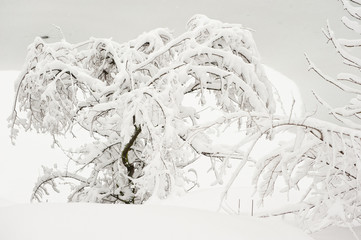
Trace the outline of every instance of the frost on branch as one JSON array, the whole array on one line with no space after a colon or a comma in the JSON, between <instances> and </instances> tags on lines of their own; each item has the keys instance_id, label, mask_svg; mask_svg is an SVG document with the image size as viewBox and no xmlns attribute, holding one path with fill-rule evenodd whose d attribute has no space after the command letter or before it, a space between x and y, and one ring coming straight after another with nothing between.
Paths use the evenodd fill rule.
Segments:
<instances>
[{"instance_id":1,"label":"frost on branch","mask_svg":"<svg viewBox=\"0 0 361 240\"><path fill-rule=\"evenodd\" d=\"M361 196L360 192L361 184L361 134L360 121L361 99L360 78L357 74L361 69L361 60L357 55L357 48L361 46L361 39L338 39L328 23L324 34L342 58L344 64L352 69L356 69L356 73L340 73L335 79L325 74L306 56L310 69L317 73L321 78L340 89L341 93L353 95L352 99L344 106L332 107L316 94L316 98L322 105L328 109L330 114L340 121L339 125L333 124L308 117L304 119L275 119L271 126L265 126L259 136L271 130L275 135L285 130L294 131L294 139L284 143L267 156L258 161L254 179L261 201L273 194L276 184L282 182L285 192L289 193L292 189L303 190L303 196L299 199L299 203L290 208L277 210L269 215L279 215L289 213L297 213L308 230L318 230L331 225L361 225ZM360 33L361 10L359 1L350 1L341 1L353 20L345 16L342 20L346 27L355 32Z\"/></svg>"},{"instance_id":2,"label":"frost on branch","mask_svg":"<svg viewBox=\"0 0 361 240\"><path fill-rule=\"evenodd\" d=\"M163 198L167 196L173 191L184 191L188 182L192 182L184 169L201 155L225 162L230 158L242 159L242 155L227 148L214 145L206 130L217 128L230 120L229 114L236 113L251 127L256 117L251 117L250 112L257 113L263 116L270 116L275 108L270 85L264 73L255 44L249 31L239 25L222 23L197 14L188 23L188 31L175 38L168 29L157 29L143 34L134 40L121 44L108 39L92 39L78 44L71 44L64 41L53 43L46 43L38 37L29 47L25 66L16 85L16 97L13 112L10 118L11 135L14 142L19 127L53 135L55 144L61 147L60 136L78 138L85 134L92 138L77 149L63 150L76 167L73 171L62 171L47 169L34 188L33 199L40 200L48 185L55 186L55 179L71 178L78 181L69 197L69 201L80 201L126 203L142 203L151 196ZM210 93L215 97L217 111L225 116L217 119L207 119L211 123L200 126L200 116L195 108L183 105L184 98L191 96L205 106L209 103L205 95ZM255 128L249 128L250 134Z\"/></svg>"},{"instance_id":3,"label":"frost on branch","mask_svg":"<svg viewBox=\"0 0 361 240\"><path fill-rule=\"evenodd\" d=\"M261 203L268 197L272 196L276 188L283 186L282 192L288 193L293 190L302 191L302 196L298 198L299 204L294 204L291 208L281 209L262 215L263 216L296 213L300 218L307 230L318 230L333 224L354 224L360 221L361 214L359 189L361 185L360 172L361 133L351 128L340 126L312 118L305 119L275 119L272 126L264 127L258 137L270 131L275 135L287 130L295 132L294 137L283 143L277 148L257 162L253 182L256 187ZM332 210L336 204L340 210L336 215Z\"/></svg>"}]
</instances>

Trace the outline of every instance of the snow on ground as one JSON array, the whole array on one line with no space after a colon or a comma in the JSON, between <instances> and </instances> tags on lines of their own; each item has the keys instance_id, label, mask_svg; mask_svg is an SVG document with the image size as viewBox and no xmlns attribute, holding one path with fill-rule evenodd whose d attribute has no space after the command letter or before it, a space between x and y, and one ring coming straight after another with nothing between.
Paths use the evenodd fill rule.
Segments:
<instances>
[{"instance_id":1,"label":"snow on ground","mask_svg":"<svg viewBox=\"0 0 361 240\"><path fill-rule=\"evenodd\" d=\"M103 239L125 239L140 240L149 239L198 240L202 239L213 240L233 239L242 240L313 240L300 230L278 221L267 219L257 219L245 216L232 216L187 208L158 206L113 205L87 204L81 204L35 204L19 205L10 207L0 208L0 239L13 240L35 239L40 240L60 240L69 239L76 240L84 239L88 240Z\"/></svg>"},{"instance_id":2,"label":"snow on ground","mask_svg":"<svg viewBox=\"0 0 361 240\"><path fill-rule=\"evenodd\" d=\"M156 202L151 202L148 204L156 204L164 206L179 207L206 210L212 212L219 210L220 197L219 197L223 189L220 187L213 187L211 188L204 188L194 191L183 196L172 196L165 200ZM226 202L227 211L232 212L236 215L240 214L242 218L246 216L251 216L252 212L255 216L260 210L265 212L264 208L259 210L254 202L254 208L252 211L252 204L251 199L252 195L252 191L249 187L239 186L236 187L237 192L232 191ZM357 240L361 239L361 227L356 227L352 229L345 227L339 227L333 226L311 234L309 235L315 240ZM295 219L291 216L286 218L280 217L272 220L281 222L286 225L296 226L297 224ZM278 204L284 200L275 194L273 201L270 206ZM265 240L269 239L273 238L265 238Z\"/></svg>"},{"instance_id":3,"label":"snow on ground","mask_svg":"<svg viewBox=\"0 0 361 240\"><path fill-rule=\"evenodd\" d=\"M4 207L16 205L18 203L13 202L3 198L0 198L0 207Z\"/></svg>"},{"instance_id":4,"label":"snow on ground","mask_svg":"<svg viewBox=\"0 0 361 240\"><path fill-rule=\"evenodd\" d=\"M311 236L316 240L329 240L333 239L338 240L357 240L361 239L361 227L353 228L355 229L350 229L346 227L335 227L333 226L319 232L313 233Z\"/></svg>"},{"instance_id":5,"label":"snow on ground","mask_svg":"<svg viewBox=\"0 0 361 240\"><path fill-rule=\"evenodd\" d=\"M298 87L295 82L283 74L270 67L271 66L264 65L265 72L271 82L276 91L274 95L275 99L278 103L276 109L276 114L291 114L295 117L300 117L304 115L305 109L301 95Z\"/></svg>"}]
</instances>

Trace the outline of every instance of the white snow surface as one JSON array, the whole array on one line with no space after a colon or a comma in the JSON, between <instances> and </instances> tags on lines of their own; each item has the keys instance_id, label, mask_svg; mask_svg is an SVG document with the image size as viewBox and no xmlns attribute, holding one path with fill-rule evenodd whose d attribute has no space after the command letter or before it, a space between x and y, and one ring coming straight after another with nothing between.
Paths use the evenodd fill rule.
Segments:
<instances>
[{"instance_id":1,"label":"white snow surface","mask_svg":"<svg viewBox=\"0 0 361 240\"><path fill-rule=\"evenodd\" d=\"M89 240L102 239L131 239L136 240L151 239L196 240L200 239L215 240L231 239L243 240L309 240L313 239L300 230L279 221L252 218L247 216L233 216L205 211L178 207L171 207L150 205L116 205L94 204L51 204L31 204L0 208L0 239L13 240L35 239L42 240L85 239Z\"/></svg>"},{"instance_id":2,"label":"white snow surface","mask_svg":"<svg viewBox=\"0 0 361 240\"><path fill-rule=\"evenodd\" d=\"M299 89L293 80L283 74L268 66L264 64L264 70L276 91L275 92L275 100L277 101L276 110L276 114L291 114L296 117L301 117L305 111L303 101ZM282 107L280 103L284 103Z\"/></svg>"}]
</instances>

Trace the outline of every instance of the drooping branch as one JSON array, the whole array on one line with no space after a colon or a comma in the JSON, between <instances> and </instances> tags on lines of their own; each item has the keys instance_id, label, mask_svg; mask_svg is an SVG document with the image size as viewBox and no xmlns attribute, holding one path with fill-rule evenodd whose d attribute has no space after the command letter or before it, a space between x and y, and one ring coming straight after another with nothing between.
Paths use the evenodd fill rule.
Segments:
<instances>
[{"instance_id":1,"label":"drooping branch","mask_svg":"<svg viewBox=\"0 0 361 240\"><path fill-rule=\"evenodd\" d=\"M36 200L40 202L41 197L44 193L48 195L50 195L49 194L46 189L46 185L50 185L53 189L53 190L58 191L55 184L54 180L59 179L64 179L66 178L75 180L80 182L86 185L89 185L90 183L87 179L79 175L68 172L55 171L51 171L51 169L44 168L45 174L45 175L39 178L33 190L33 193L31 197L31 201Z\"/></svg>"},{"instance_id":2,"label":"drooping branch","mask_svg":"<svg viewBox=\"0 0 361 240\"><path fill-rule=\"evenodd\" d=\"M232 123L226 121L241 118L246 121L247 135L258 131L252 124L262 124L270 119L275 110L275 104L272 94L272 89L261 64L259 55L250 31L238 24L227 24L196 14L188 23L186 32L175 38L169 29L157 29L143 34L134 40L120 44L108 39L91 39L85 43L71 44L64 41L50 44L39 38L30 46L23 78L18 87L12 116L10 118L12 125L12 137L16 136L18 127L49 133L55 137L71 135L81 141L80 147L67 151L69 160L74 166L73 172L86 175L86 182L80 182L69 197L69 201L78 201L124 203L142 203L154 194L165 199L174 189L187 190L186 183L191 183L193 187L198 185L194 180L190 181L187 175L194 162L202 156L219 160L223 165L220 170L213 166L214 173L224 172L231 158L243 161L243 153L230 147L212 143L209 129L213 131ZM199 124L205 120L196 106L185 106L184 98L193 98L203 105L212 104L210 99L206 99L205 94L209 90L214 99L214 119L219 114L226 117L218 123L211 120L209 126ZM54 178L49 178L48 183L52 183ZM51 176L51 171L45 175ZM84 135L89 138L84 140Z\"/></svg>"}]
</instances>

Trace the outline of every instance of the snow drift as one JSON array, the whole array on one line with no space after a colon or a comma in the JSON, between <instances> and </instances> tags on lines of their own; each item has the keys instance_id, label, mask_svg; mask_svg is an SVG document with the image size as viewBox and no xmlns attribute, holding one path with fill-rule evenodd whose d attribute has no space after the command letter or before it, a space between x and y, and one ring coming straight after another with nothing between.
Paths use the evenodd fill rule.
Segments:
<instances>
[{"instance_id":1,"label":"snow drift","mask_svg":"<svg viewBox=\"0 0 361 240\"><path fill-rule=\"evenodd\" d=\"M214 239L261 240L269 239L280 240L309 240L313 239L300 230L277 221L256 219L244 216L232 216L204 211L173 207L124 205L88 204L34 204L30 205L21 205L10 207L0 208L0 239L15 240L34 239L43 240L85 239L89 240L96 239L156 239L161 240L166 239L181 240L185 239L189 240L204 239L210 240Z\"/></svg>"}]
</instances>

